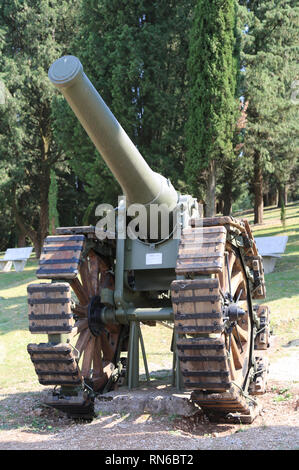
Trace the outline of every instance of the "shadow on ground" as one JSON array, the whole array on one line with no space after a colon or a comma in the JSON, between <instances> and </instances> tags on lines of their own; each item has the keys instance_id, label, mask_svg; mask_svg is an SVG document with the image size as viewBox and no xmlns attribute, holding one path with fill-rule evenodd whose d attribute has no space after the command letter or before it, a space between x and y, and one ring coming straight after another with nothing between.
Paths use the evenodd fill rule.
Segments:
<instances>
[{"instance_id":1,"label":"shadow on ground","mask_svg":"<svg viewBox=\"0 0 299 470\"><path fill-rule=\"evenodd\" d=\"M101 401L96 399L97 416L92 422L86 423L72 421L60 412L43 406L44 397L50 389L35 392L5 394L0 397L0 449L97 450L147 449L172 450L185 450L248 449L252 450L265 449L299 449L298 432L295 416L298 412L296 397L297 388L288 389L283 382L274 387L273 382L267 393L261 399L266 409L265 414L258 416L252 425L224 424L210 423L199 408L192 416L179 416L175 413L167 413L132 412L129 407L118 410L117 406L108 412L103 411ZM143 389L129 392L134 401L138 395L143 393ZM129 391L121 390L120 394L126 395ZM163 390L157 389L158 394L163 394ZM172 388L168 383L166 389ZM295 396L289 398L290 392Z\"/></svg>"},{"instance_id":2,"label":"shadow on ground","mask_svg":"<svg viewBox=\"0 0 299 470\"><path fill-rule=\"evenodd\" d=\"M36 392L20 393L5 395L0 395L0 433L4 430L17 430L22 428L22 432L28 432L51 433L71 424L72 421L66 417L63 413L59 413L58 411L45 406L43 402L47 392L43 391L41 392Z\"/></svg>"}]
</instances>

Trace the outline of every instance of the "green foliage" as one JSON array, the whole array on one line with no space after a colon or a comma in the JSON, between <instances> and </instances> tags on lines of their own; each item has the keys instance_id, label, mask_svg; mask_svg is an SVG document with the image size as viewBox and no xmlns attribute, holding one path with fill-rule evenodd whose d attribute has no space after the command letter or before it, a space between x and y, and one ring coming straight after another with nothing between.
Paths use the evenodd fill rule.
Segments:
<instances>
[{"instance_id":1,"label":"green foliage","mask_svg":"<svg viewBox=\"0 0 299 470\"><path fill-rule=\"evenodd\" d=\"M82 5L78 19L78 34L72 50L80 59L88 76L128 135L152 168L170 178L174 184L179 183L179 179L183 172L184 149L183 144L183 131L186 112L186 65L188 45L186 34L189 25L192 0L185 1L167 2L162 1L152 2L129 0L125 2L87 0ZM121 190L84 131L65 103L57 99L55 115L57 119L56 134L74 170L82 179L90 201L96 203L104 202L116 203Z\"/></svg>"},{"instance_id":2,"label":"green foliage","mask_svg":"<svg viewBox=\"0 0 299 470\"><path fill-rule=\"evenodd\" d=\"M298 154L298 111L291 100L292 83L298 76L299 71L297 59L299 50L298 40L299 10L297 3L291 0L282 0L278 1L268 0L262 2L252 1L240 1L241 6L240 13L244 26L242 55L244 93L249 102L244 150L246 158L247 174L254 178L252 161L254 156L258 157L259 166L265 174L274 173L277 184L286 184L290 179L290 175L296 163L296 154Z\"/></svg>"},{"instance_id":3,"label":"green foliage","mask_svg":"<svg viewBox=\"0 0 299 470\"><path fill-rule=\"evenodd\" d=\"M235 45L235 1L231 0L225 2L217 0L210 1L198 0L194 12L193 23L190 36L190 49L188 67L190 83L189 102L189 117L186 128L187 159L186 164L186 177L195 195L204 196L199 187L206 179L206 172L211 161L218 162L221 168L224 159L230 159L234 157L233 138L237 117L237 109L236 92L238 72L237 66L238 62Z\"/></svg>"},{"instance_id":4,"label":"green foliage","mask_svg":"<svg viewBox=\"0 0 299 470\"><path fill-rule=\"evenodd\" d=\"M59 224L59 217L57 209L57 204L58 188L56 176L55 172L52 169L50 172L50 176L49 199L49 230L51 234L55 234L55 228L60 225Z\"/></svg>"},{"instance_id":5,"label":"green foliage","mask_svg":"<svg viewBox=\"0 0 299 470\"><path fill-rule=\"evenodd\" d=\"M189 191L199 198L206 199L208 175L212 161L217 184L215 191L219 198L234 200L234 210L250 208L251 204L250 194L256 181L254 170L260 170L271 190L274 185L282 190L290 184L292 198L298 197L298 105L290 100L294 82L299 79L297 34L299 18L299 9L296 0L226 0L188 0L166 1L127 0L121 3L114 0L40 0L14 0L0 5L0 250L15 245L19 239L31 239L38 250L49 227L49 221L59 216L61 225L92 224L95 206L103 201L115 204L121 189L63 98L50 83L47 76L49 65L62 54L73 54L79 57L87 74L130 137L153 169L167 176L181 192ZM246 130L237 127L239 94L249 102L246 119Z\"/></svg>"},{"instance_id":6,"label":"green foliage","mask_svg":"<svg viewBox=\"0 0 299 470\"><path fill-rule=\"evenodd\" d=\"M289 392L289 388L286 388L278 390L277 394L273 399L274 402L277 403L284 402L289 400L293 398L293 397L292 393Z\"/></svg>"},{"instance_id":7,"label":"green foliage","mask_svg":"<svg viewBox=\"0 0 299 470\"><path fill-rule=\"evenodd\" d=\"M252 196L250 193L248 185L249 184L243 183L239 185L240 191L240 195L234 199L234 203L232 205L232 212L235 213L239 211L242 211L251 209L253 205L252 202Z\"/></svg>"},{"instance_id":8,"label":"green foliage","mask_svg":"<svg viewBox=\"0 0 299 470\"><path fill-rule=\"evenodd\" d=\"M5 204L10 207L19 230L31 239L38 255L42 241L48 230L48 195L50 184L50 169L64 158L53 137L52 102L54 90L47 76L48 69L53 60L67 52L73 26L73 16L78 0L53 1L45 0L38 2L32 0L8 2L4 3L1 8L0 25L0 59L1 71L0 78L5 85L6 95L5 104L1 106L0 133L0 168L5 171L7 178L0 182L2 190L5 195Z\"/></svg>"},{"instance_id":9,"label":"green foliage","mask_svg":"<svg viewBox=\"0 0 299 470\"><path fill-rule=\"evenodd\" d=\"M6 192L4 188L5 187L4 183L8 177L4 168L0 168L0 181L2 181L2 185L0 185L0 225L1 229L0 234L0 251L5 251L8 247L15 246L16 242L16 235L15 224L12 212L11 207L6 204Z\"/></svg>"}]
</instances>

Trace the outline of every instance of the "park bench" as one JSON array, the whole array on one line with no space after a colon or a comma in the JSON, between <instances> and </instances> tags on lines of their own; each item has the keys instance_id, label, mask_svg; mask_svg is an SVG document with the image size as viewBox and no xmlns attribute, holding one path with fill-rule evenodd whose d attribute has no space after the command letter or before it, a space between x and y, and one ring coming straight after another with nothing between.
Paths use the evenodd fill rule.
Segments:
<instances>
[{"instance_id":1,"label":"park bench","mask_svg":"<svg viewBox=\"0 0 299 470\"><path fill-rule=\"evenodd\" d=\"M256 244L259 252L263 259L264 273L267 274L274 271L275 266L277 259L279 259L285 250L288 239L288 236L273 236L269 237L255 237Z\"/></svg>"},{"instance_id":2,"label":"park bench","mask_svg":"<svg viewBox=\"0 0 299 470\"><path fill-rule=\"evenodd\" d=\"M27 261L32 251L33 247L22 247L20 248L11 248L6 250L4 257L0 261L0 271L5 272L10 272L12 265L14 265L15 271L19 272L23 271Z\"/></svg>"}]
</instances>

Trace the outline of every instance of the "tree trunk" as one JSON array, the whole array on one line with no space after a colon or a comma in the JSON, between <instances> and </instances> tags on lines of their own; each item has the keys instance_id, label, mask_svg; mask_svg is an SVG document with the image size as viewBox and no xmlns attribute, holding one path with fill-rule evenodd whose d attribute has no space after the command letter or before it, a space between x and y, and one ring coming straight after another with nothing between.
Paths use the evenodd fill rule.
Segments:
<instances>
[{"instance_id":1,"label":"tree trunk","mask_svg":"<svg viewBox=\"0 0 299 470\"><path fill-rule=\"evenodd\" d=\"M18 206L16 198L16 195L14 195L13 204L14 215L19 232L23 234L31 240L34 247L35 255L38 260L40 257L41 251L45 237L48 235L49 222L48 217L49 217L49 213L48 194L50 182L50 176L49 169L46 168L43 177L40 182L40 198L39 219L39 223L37 229L29 225L25 219L21 209Z\"/></svg>"},{"instance_id":2,"label":"tree trunk","mask_svg":"<svg viewBox=\"0 0 299 470\"><path fill-rule=\"evenodd\" d=\"M40 257L42 247L45 239L49 232L49 206L48 195L50 183L50 171L45 171L43 182L41 186L40 199L39 224L39 228L38 232L34 246L35 246L35 250L36 258Z\"/></svg>"},{"instance_id":3,"label":"tree trunk","mask_svg":"<svg viewBox=\"0 0 299 470\"><path fill-rule=\"evenodd\" d=\"M42 242L36 238L33 243L34 247L34 250L36 259L39 259L40 258L42 246Z\"/></svg>"},{"instance_id":4,"label":"tree trunk","mask_svg":"<svg viewBox=\"0 0 299 470\"><path fill-rule=\"evenodd\" d=\"M277 207L280 208L287 205L288 187L286 184L279 184L278 187L278 200Z\"/></svg>"},{"instance_id":5,"label":"tree trunk","mask_svg":"<svg viewBox=\"0 0 299 470\"><path fill-rule=\"evenodd\" d=\"M217 215L218 213L223 214L224 205L224 201L223 198L220 197L216 205L216 211Z\"/></svg>"},{"instance_id":6,"label":"tree trunk","mask_svg":"<svg viewBox=\"0 0 299 470\"><path fill-rule=\"evenodd\" d=\"M269 192L266 192L263 197L263 199L264 207L268 207L270 205L269 202Z\"/></svg>"},{"instance_id":7,"label":"tree trunk","mask_svg":"<svg viewBox=\"0 0 299 470\"><path fill-rule=\"evenodd\" d=\"M254 179L253 183L254 193L254 224L262 224L263 222L263 179L262 166L261 168L260 155L257 153L255 153L254 158Z\"/></svg>"},{"instance_id":8,"label":"tree trunk","mask_svg":"<svg viewBox=\"0 0 299 470\"><path fill-rule=\"evenodd\" d=\"M224 180L222 194L224 202L223 213L223 215L227 216L231 215L232 205L233 200L232 191L232 186L231 169L224 171Z\"/></svg>"},{"instance_id":9,"label":"tree trunk","mask_svg":"<svg viewBox=\"0 0 299 470\"><path fill-rule=\"evenodd\" d=\"M23 232L18 232L17 237L17 246L20 247L25 247L26 245L26 234Z\"/></svg>"},{"instance_id":10,"label":"tree trunk","mask_svg":"<svg viewBox=\"0 0 299 470\"><path fill-rule=\"evenodd\" d=\"M52 216L49 222L49 232L51 235L55 235L56 227L55 221L55 217L53 216Z\"/></svg>"},{"instance_id":11,"label":"tree trunk","mask_svg":"<svg viewBox=\"0 0 299 470\"><path fill-rule=\"evenodd\" d=\"M223 211L223 215L227 216L231 215L232 205L232 200L230 198L226 198L225 201Z\"/></svg>"},{"instance_id":12,"label":"tree trunk","mask_svg":"<svg viewBox=\"0 0 299 470\"><path fill-rule=\"evenodd\" d=\"M216 161L212 160L209 165L208 172L207 184L206 203L206 216L209 217L214 217L215 215L216 201L216 173L215 162Z\"/></svg>"},{"instance_id":13,"label":"tree trunk","mask_svg":"<svg viewBox=\"0 0 299 470\"><path fill-rule=\"evenodd\" d=\"M277 188L270 188L268 195L268 205L270 206L277 205L278 203L278 193Z\"/></svg>"}]
</instances>

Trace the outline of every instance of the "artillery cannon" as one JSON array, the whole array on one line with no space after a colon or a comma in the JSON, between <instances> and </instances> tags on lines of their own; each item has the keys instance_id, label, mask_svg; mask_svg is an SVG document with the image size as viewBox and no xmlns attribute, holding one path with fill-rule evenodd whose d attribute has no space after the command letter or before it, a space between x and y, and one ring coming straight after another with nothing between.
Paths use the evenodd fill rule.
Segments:
<instances>
[{"instance_id":1,"label":"artillery cannon","mask_svg":"<svg viewBox=\"0 0 299 470\"><path fill-rule=\"evenodd\" d=\"M28 285L29 326L30 332L48 334L48 341L40 344L29 343L28 350L41 385L55 385L45 403L66 412L69 416L93 419L95 394L104 393L123 380L130 390L139 385L139 342L141 346L148 376L140 322L154 325L156 321L173 322L174 377L177 388L191 390L191 398L212 418L251 422L257 411L257 402L249 397L249 393L258 394L264 392L267 367L262 357L269 344L269 310L267 306L253 307L252 300L265 298L265 291L262 262L247 221L226 217L203 218L198 203L192 196L179 194L167 179L152 171L84 73L80 61L74 56L65 56L54 62L49 71L49 78L62 93L122 188L123 194L116 209L109 212L117 217L112 232L103 230L100 237L96 227L61 227L56 229L56 234L45 239L37 273L38 278L52 281ZM132 238L126 235L133 216L126 209L128 205L137 204L144 206L146 230ZM166 208L170 223L169 233L163 235L161 228L163 215L159 220L155 238L151 230L151 209L155 206Z\"/></svg>"}]
</instances>

